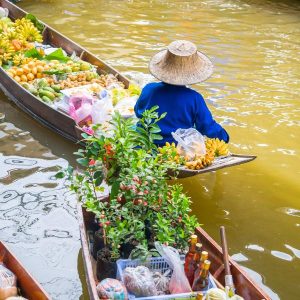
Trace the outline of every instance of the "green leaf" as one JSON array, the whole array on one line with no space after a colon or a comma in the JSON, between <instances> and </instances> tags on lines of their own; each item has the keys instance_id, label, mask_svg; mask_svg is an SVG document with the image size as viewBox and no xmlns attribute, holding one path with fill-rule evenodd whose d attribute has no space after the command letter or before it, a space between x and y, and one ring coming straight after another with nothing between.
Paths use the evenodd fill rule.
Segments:
<instances>
[{"instance_id":1,"label":"green leaf","mask_svg":"<svg viewBox=\"0 0 300 300\"><path fill-rule=\"evenodd\" d=\"M55 177L58 179L60 179L65 177L65 173L61 171L57 173L56 172Z\"/></svg>"},{"instance_id":2,"label":"green leaf","mask_svg":"<svg viewBox=\"0 0 300 300\"><path fill-rule=\"evenodd\" d=\"M78 163L83 166L88 166L89 160L88 158L80 158L76 159L77 162Z\"/></svg>"},{"instance_id":3,"label":"green leaf","mask_svg":"<svg viewBox=\"0 0 300 300\"><path fill-rule=\"evenodd\" d=\"M95 172L94 175L94 179L99 178L97 177L102 177L103 175L103 174L102 170L99 170Z\"/></svg>"},{"instance_id":4,"label":"green leaf","mask_svg":"<svg viewBox=\"0 0 300 300\"><path fill-rule=\"evenodd\" d=\"M46 56L45 57L46 60L57 60L61 62L66 62L71 59L70 58L64 55L62 48L60 48L58 49Z\"/></svg>"},{"instance_id":5,"label":"green leaf","mask_svg":"<svg viewBox=\"0 0 300 300\"><path fill-rule=\"evenodd\" d=\"M102 184L103 180L103 176L100 176L96 178L95 183L96 186L100 186Z\"/></svg>"},{"instance_id":6,"label":"green leaf","mask_svg":"<svg viewBox=\"0 0 300 300\"><path fill-rule=\"evenodd\" d=\"M43 56L38 52L36 48L32 48L32 49L26 51L24 54L25 57L36 58L40 60L43 59Z\"/></svg>"},{"instance_id":7,"label":"green leaf","mask_svg":"<svg viewBox=\"0 0 300 300\"><path fill-rule=\"evenodd\" d=\"M110 200L111 200L117 197L117 196L119 192L120 186L120 182L116 181L112 184L110 196Z\"/></svg>"},{"instance_id":8,"label":"green leaf","mask_svg":"<svg viewBox=\"0 0 300 300\"><path fill-rule=\"evenodd\" d=\"M42 33L45 26L45 25L38 20L35 16L31 14L27 14L25 17L25 19L27 19L31 21L38 30Z\"/></svg>"}]
</instances>

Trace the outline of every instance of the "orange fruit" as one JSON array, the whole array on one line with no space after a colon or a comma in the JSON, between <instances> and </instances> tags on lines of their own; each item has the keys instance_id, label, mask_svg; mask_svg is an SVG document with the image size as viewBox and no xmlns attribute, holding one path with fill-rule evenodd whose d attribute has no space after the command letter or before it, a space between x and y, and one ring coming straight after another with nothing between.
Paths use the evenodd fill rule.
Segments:
<instances>
[{"instance_id":1,"label":"orange fruit","mask_svg":"<svg viewBox=\"0 0 300 300\"><path fill-rule=\"evenodd\" d=\"M22 79L18 76L15 76L14 79L18 82L22 81L20 80Z\"/></svg>"},{"instance_id":2,"label":"orange fruit","mask_svg":"<svg viewBox=\"0 0 300 300\"><path fill-rule=\"evenodd\" d=\"M31 71L32 74L36 75L37 73L37 67L34 66Z\"/></svg>"},{"instance_id":3,"label":"orange fruit","mask_svg":"<svg viewBox=\"0 0 300 300\"><path fill-rule=\"evenodd\" d=\"M29 67L26 65L24 66L23 66L22 70L23 68L23 73L26 74L28 74L30 71Z\"/></svg>"},{"instance_id":4,"label":"orange fruit","mask_svg":"<svg viewBox=\"0 0 300 300\"><path fill-rule=\"evenodd\" d=\"M41 73L37 73L36 76L36 78L42 78L43 76L43 74Z\"/></svg>"},{"instance_id":5,"label":"orange fruit","mask_svg":"<svg viewBox=\"0 0 300 300\"><path fill-rule=\"evenodd\" d=\"M28 73L27 76L28 81L31 81L35 79L35 77L32 73Z\"/></svg>"},{"instance_id":6,"label":"orange fruit","mask_svg":"<svg viewBox=\"0 0 300 300\"><path fill-rule=\"evenodd\" d=\"M27 82L27 76L23 74L24 75L20 75L22 76L20 77L22 82Z\"/></svg>"},{"instance_id":7,"label":"orange fruit","mask_svg":"<svg viewBox=\"0 0 300 300\"><path fill-rule=\"evenodd\" d=\"M28 67L31 68L35 67L35 62L34 61L30 61L28 64Z\"/></svg>"},{"instance_id":8,"label":"orange fruit","mask_svg":"<svg viewBox=\"0 0 300 300\"><path fill-rule=\"evenodd\" d=\"M16 71L16 75L21 76L23 74L23 70L20 68L19 67Z\"/></svg>"},{"instance_id":9,"label":"orange fruit","mask_svg":"<svg viewBox=\"0 0 300 300\"><path fill-rule=\"evenodd\" d=\"M38 73L42 73L44 70L43 66L39 65L37 67L37 71Z\"/></svg>"}]
</instances>

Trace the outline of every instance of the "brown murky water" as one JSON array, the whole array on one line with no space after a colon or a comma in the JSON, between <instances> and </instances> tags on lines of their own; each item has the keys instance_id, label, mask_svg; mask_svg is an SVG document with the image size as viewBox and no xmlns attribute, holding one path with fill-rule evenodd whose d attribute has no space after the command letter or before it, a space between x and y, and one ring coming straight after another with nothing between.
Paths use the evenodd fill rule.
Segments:
<instances>
[{"instance_id":1,"label":"brown murky water","mask_svg":"<svg viewBox=\"0 0 300 300\"><path fill-rule=\"evenodd\" d=\"M254 279L262 283L273 299L284 299L295 300L300 298L300 206L299 201L300 157L300 104L299 100L300 88L300 3L296 1L209 0L205 1L58 1L28 1L21 2L21 6L90 50L126 74L140 80L151 80L147 71L147 64L150 56L174 39L189 39L196 43L200 49L211 57L215 64L215 75L204 84L195 86L205 97L217 120L223 124L230 133L232 152L254 154L259 157L254 162L213 173L182 180L186 190L194 200L194 211L207 231L218 241L218 225L226 224L230 252L247 270ZM59 166L65 166L71 160L74 146L53 134L10 105L1 93L0 109L6 113L6 123L0 124L1 175L0 180L0 237L9 242L25 264L29 268L55 299L77 299L82 295L80 277L83 271L80 265L77 223L74 214L74 200L63 187L63 182L54 180L53 175Z\"/></svg>"}]
</instances>

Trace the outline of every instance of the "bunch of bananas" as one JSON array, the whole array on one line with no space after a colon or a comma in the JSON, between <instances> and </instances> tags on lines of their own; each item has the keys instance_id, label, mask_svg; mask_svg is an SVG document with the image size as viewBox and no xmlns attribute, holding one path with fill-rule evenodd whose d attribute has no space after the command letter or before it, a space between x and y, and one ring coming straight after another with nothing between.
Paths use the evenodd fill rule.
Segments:
<instances>
[{"instance_id":1,"label":"bunch of bananas","mask_svg":"<svg viewBox=\"0 0 300 300\"><path fill-rule=\"evenodd\" d=\"M42 43L43 39L41 34L39 31L30 20L23 18L21 19L17 19L14 24L15 30L20 38L28 42L37 42Z\"/></svg>"},{"instance_id":2,"label":"bunch of bananas","mask_svg":"<svg viewBox=\"0 0 300 300\"><path fill-rule=\"evenodd\" d=\"M218 138L214 139L209 139L209 138L205 140L206 150L213 153L215 157L222 156L227 156L229 153L228 144L223 141L224 140L219 140Z\"/></svg>"},{"instance_id":3,"label":"bunch of bananas","mask_svg":"<svg viewBox=\"0 0 300 300\"><path fill-rule=\"evenodd\" d=\"M167 161L171 163L182 164L184 164L185 161L183 157L178 153L178 149L176 147L175 143L170 144L168 141L165 146L161 147L158 148L159 153L158 156L160 161L164 161L165 162Z\"/></svg>"},{"instance_id":4,"label":"bunch of bananas","mask_svg":"<svg viewBox=\"0 0 300 300\"><path fill-rule=\"evenodd\" d=\"M195 170L199 170L211 165L214 159L214 153L212 152L207 152L205 155L197 157L192 161L187 161L185 164L185 165L188 169Z\"/></svg>"},{"instance_id":5,"label":"bunch of bananas","mask_svg":"<svg viewBox=\"0 0 300 300\"><path fill-rule=\"evenodd\" d=\"M19 52L23 52L30 49L34 46L33 41L42 42L42 36L38 30L30 20L24 18L16 20L14 24L9 18L2 18L0 21L0 66L4 63L13 60L15 55L18 55L15 59L14 62L15 65L19 65L22 63L21 58L19 55Z\"/></svg>"},{"instance_id":6,"label":"bunch of bananas","mask_svg":"<svg viewBox=\"0 0 300 300\"><path fill-rule=\"evenodd\" d=\"M27 57L22 53L18 53L13 56L13 61L12 59L14 66L20 66L26 64L28 64L31 60L32 62L33 58Z\"/></svg>"}]
</instances>

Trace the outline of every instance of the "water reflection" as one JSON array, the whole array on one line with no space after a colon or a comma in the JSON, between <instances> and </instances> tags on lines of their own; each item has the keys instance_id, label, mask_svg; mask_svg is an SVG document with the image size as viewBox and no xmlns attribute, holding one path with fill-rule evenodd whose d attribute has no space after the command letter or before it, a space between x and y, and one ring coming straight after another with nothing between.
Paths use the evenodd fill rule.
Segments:
<instances>
[{"instance_id":1,"label":"water reflection","mask_svg":"<svg viewBox=\"0 0 300 300\"><path fill-rule=\"evenodd\" d=\"M49 156L49 149L40 146L36 148L37 144L29 134L25 134L10 123L5 122L0 124L0 148L2 153L0 160L0 239L9 244L18 257L51 295L55 299L78 299L82 292L81 282L78 277L78 272L76 262L80 246L77 220L75 213L76 200L64 186L64 182L56 180L54 176L58 169L67 167L67 161L51 155L50 160L42 156ZM20 141L19 135L27 137L22 139L22 149L14 147L16 141ZM25 151L30 158L12 154ZM10 149L10 155L3 155L6 149Z\"/></svg>"}]
</instances>

